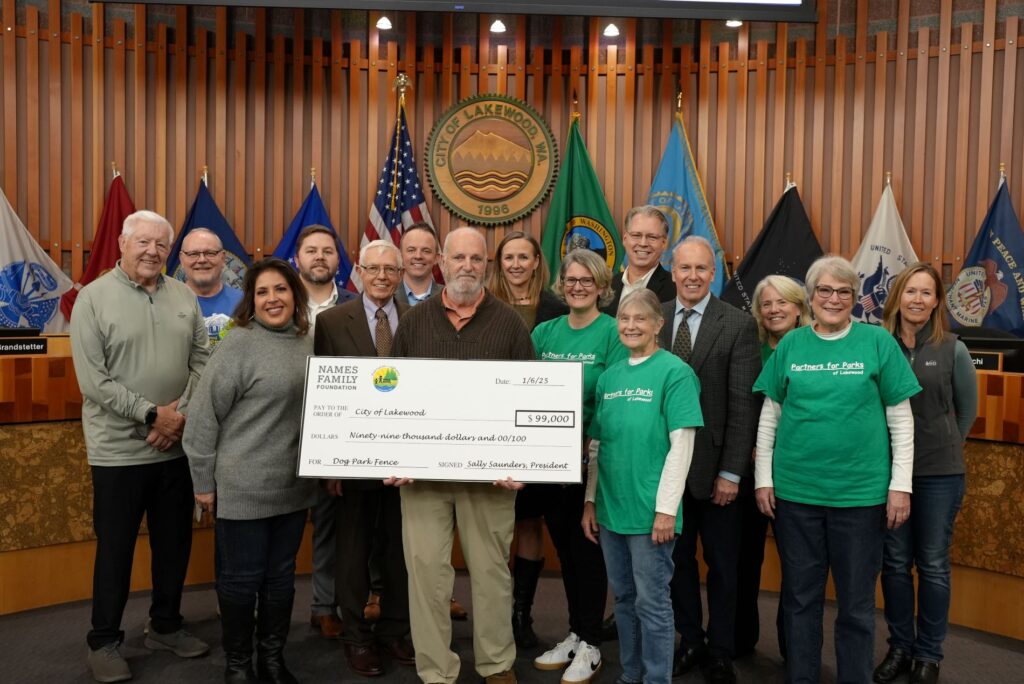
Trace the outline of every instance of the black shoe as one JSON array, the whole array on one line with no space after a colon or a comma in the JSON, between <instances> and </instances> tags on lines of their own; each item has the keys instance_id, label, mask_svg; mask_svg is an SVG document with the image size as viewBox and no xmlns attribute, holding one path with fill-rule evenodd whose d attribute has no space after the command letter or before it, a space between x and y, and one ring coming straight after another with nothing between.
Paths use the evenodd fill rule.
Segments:
<instances>
[{"instance_id":1,"label":"black shoe","mask_svg":"<svg viewBox=\"0 0 1024 684\"><path fill-rule=\"evenodd\" d=\"M915 661L913 663L913 667L911 675L909 679L909 684L936 684L938 681L940 668L937 662Z\"/></svg>"},{"instance_id":2,"label":"black shoe","mask_svg":"<svg viewBox=\"0 0 1024 684\"><path fill-rule=\"evenodd\" d=\"M617 626L614 613L611 613L603 622L601 628L601 636L602 642L609 642L618 640Z\"/></svg>"},{"instance_id":3,"label":"black shoe","mask_svg":"<svg viewBox=\"0 0 1024 684\"><path fill-rule=\"evenodd\" d=\"M537 637L532 627L533 622L531 612L537 585L544 564L543 560L531 560L516 556L513 567L513 603L512 624L514 640L518 648L529 649L536 647L538 643Z\"/></svg>"},{"instance_id":4,"label":"black shoe","mask_svg":"<svg viewBox=\"0 0 1024 684\"><path fill-rule=\"evenodd\" d=\"M271 684L298 684L297 680L287 667L283 658L283 651L290 628L293 603L293 595L285 600L271 601L261 593L257 610L257 670L259 681Z\"/></svg>"},{"instance_id":5,"label":"black shoe","mask_svg":"<svg viewBox=\"0 0 1024 684\"><path fill-rule=\"evenodd\" d=\"M708 684L735 684L736 680L736 676L730 659L722 657L713 657L703 671L704 679Z\"/></svg>"},{"instance_id":6,"label":"black shoe","mask_svg":"<svg viewBox=\"0 0 1024 684\"><path fill-rule=\"evenodd\" d=\"M708 661L709 653L707 646L703 644L693 647L681 646L674 658L672 674L673 678L680 677L696 667L704 665Z\"/></svg>"},{"instance_id":7,"label":"black shoe","mask_svg":"<svg viewBox=\"0 0 1024 684\"><path fill-rule=\"evenodd\" d=\"M911 657L909 653L899 648L890 648L886 656L880 664L875 668L873 676L873 681L879 684L889 684L905 673L910 672L911 668Z\"/></svg>"},{"instance_id":8,"label":"black shoe","mask_svg":"<svg viewBox=\"0 0 1024 684\"><path fill-rule=\"evenodd\" d=\"M257 681L252 662L253 638L255 623L254 610L256 606L255 596L252 601L240 603L230 603L223 600L219 601L222 629L222 642L225 653L225 683L230 684L238 684Z\"/></svg>"}]
</instances>

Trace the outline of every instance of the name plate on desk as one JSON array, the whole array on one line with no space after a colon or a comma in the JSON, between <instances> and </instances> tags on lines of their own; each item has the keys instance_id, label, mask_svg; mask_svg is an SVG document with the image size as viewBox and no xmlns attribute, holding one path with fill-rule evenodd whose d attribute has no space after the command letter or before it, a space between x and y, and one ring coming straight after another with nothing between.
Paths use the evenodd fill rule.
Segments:
<instances>
[{"instance_id":1,"label":"name plate on desk","mask_svg":"<svg viewBox=\"0 0 1024 684\"><path fill-rule=\"evenodd\" d=\"M464 481L492 481L509 477L522 482L579 483L581 479L582 409L582 364L570 362L498 361L309 357L307 367L298 474L305 477L380 479L394 476L425 480Z\"/></svg>"},{"instance_id":2,"label":"name plate on desk","mask_svg":"<svg viewBox=\"0 0 1024 684\"><path fill-rule=\"evenodd\" d=\"M1002 370L1003 356L1002 352L968 350L974 366L976 370L987 371L995 371L997 372Z\"/></svg>"},{"instance_id":3,"label":"name plate on desk","mask_svg":"<svg viewBox=\"0 0 1024 684\"><path fill-rule=\"evenodd\" d=\"M41 337L16 337L12 338L0 338L0 355L6 356L19 355L43 355L47 354L48 348L48 339Z\"/></svg>"}]
</instances>

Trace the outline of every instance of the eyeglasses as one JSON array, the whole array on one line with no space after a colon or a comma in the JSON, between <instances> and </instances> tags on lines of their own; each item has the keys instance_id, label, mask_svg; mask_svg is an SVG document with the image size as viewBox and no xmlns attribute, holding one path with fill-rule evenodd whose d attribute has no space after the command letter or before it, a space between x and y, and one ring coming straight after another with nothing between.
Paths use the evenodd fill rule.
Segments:
<instances>
[{"instance_id":1,"label":"eyeglasses","mask_svg":"<svg viewBox=\"0 0 1024 684\"><path fill-rule=\"evenodd\" d=\"M390 277L393 277L398 275L400 269L398 267L387 265L389 266L370 265L372 266L360 266L363 272L371 276L377 276L383 270L384 274Z\"/></svg>"},{"instance_id":2,"label":"eyeglasses","mask_svg":"<svg viewBox=\"0 0 1024 684\"><path fill-rule=\"evenodd\" d=\"M208 250L186 251L182 251L181 254L190 259L197 259L201 256L211 260L223 252L225 250L221 249L222 250Z\"/></svg>"},{"instance_id":3,"label":"eyeglasses","mask_svg":"<svg viewBox=\"0 0 1024 684\"><path fill-rule=\"evenodd\" d=\"M834 288L827 286L822 286L820 285L815 287L815 294L820 298L824 300L830 299L834 294L838 296L841 301L849 301L852 299L855 292L852 288Z\"/></svg>"},{"instance_id":4,"label":"eyeglasses","mask_svg":"<svg viewBox=\"0 0 1024 684\"><path fill-rule=\"evenodd\" d=\"M652 243L656 243L664 240L666 236L661 234L649 234L637 232L627 232L627 235L632 241L640 243L645 242Z\"/></svg>"},{"instance_id":5,"label":"eyeglasses","mask_svg":"<svg viewBox=\"0 0 1024 684\"><path fill-rule=\"evenodd\" d=\"M595 278L591 277L584 277L580 278L572 277L563 278L563 283L565 287L571 289L577 285L579 285L585 289L589 289L595 286Z\"/></svg>"}]
</instances>

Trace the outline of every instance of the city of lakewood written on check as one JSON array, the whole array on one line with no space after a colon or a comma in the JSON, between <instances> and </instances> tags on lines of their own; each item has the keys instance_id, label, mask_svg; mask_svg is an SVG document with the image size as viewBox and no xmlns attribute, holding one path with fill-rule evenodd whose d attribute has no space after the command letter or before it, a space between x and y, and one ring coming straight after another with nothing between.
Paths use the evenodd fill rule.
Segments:
<instances>
[{"instance_id":1,"label":"city of lakewood written on check","mask_svg":"<svg viewBox=\"0 0 1024 684\"><path fill-rule=\"evenodd\" d=\"M307 367L299 464L300 477L378 479L393 477L449 481L491 481L508 477L524 482L580 483L582 476L581 454L582 364L570 362L555 364L526 361L456 361L452 360L309 357Z\"/></svg>"}]
</instances>

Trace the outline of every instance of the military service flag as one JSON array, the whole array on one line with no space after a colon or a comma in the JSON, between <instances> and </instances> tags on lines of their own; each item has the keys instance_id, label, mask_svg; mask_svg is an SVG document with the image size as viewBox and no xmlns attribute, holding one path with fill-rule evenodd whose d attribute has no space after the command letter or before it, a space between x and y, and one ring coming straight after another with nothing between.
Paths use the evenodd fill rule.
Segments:
<instances>
[{"instance_id":1,"label":"military service flag","mask_svg":"<svg viewBox=\"0 0 1024 684\"><path fill-rule=\"evenodd\" d=\"M861 280L861 287L852 312L853 317L863 322L881 324L882 313L889 289L898 274L909 264L918 260L906 232L897 207L891 186L887 183L871 223L852 262Z\"/></svg>"}]
</instances>

